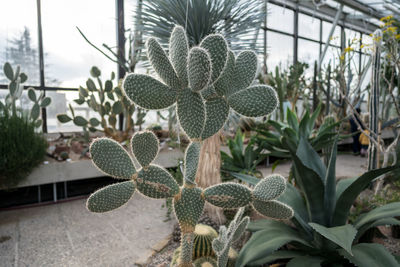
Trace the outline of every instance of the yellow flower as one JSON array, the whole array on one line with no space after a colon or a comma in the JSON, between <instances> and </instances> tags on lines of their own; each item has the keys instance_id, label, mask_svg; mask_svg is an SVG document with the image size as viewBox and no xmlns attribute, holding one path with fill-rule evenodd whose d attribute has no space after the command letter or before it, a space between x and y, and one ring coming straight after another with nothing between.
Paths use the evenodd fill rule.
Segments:
<instances>
[{"instance_id":1,"label":"yellow flower","mask_svg":"<svg viewBox=\"0 0 400 267\"><path fill-rule=\"evenodd\" d=\"M344 51L344 53L348 53L355 50L353 49L355 48L350 47L346 47Z\"/></svg>"},{"instance_id":2,"label":"yellow flower","mask_svg":"<svg viewBox=\"0 0 400 267\"><path fill-rule=\"evenodd\" d=\"M395 35L395 39L400 39L400 34L396 34L398 35Z\"/></svg>"},{"instance_id":3,"label":"yellow flower","mask_svg":"<svg viewBox=\"0 0 400 267\"><path fill-rule=\"evenodd\" d=\"M345 57L343 53L340 57L340 61L341 59L342 61L346 58Z\"/></svg>"},{"instance_id":4,"label":"yellow flower","mask_svg":"<svg viewBox=\"0 0 400 267\"><path fill-rule=\"evenodd\" d=\"M388 15L390 16L383 17L379 20L381 21L385 21L390 20L393 18L393 15Z\"/></svg>"}]
</instances>

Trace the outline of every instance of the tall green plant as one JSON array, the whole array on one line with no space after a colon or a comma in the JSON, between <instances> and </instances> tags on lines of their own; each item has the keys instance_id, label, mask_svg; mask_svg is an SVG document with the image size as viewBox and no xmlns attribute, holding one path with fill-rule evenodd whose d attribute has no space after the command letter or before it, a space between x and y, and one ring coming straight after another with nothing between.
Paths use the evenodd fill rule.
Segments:
<instances>
[{"instance_id":1,"label":"tall green plant","mask_svg":"<svg viewBox=\"0 0 400 267\"><path fill-rule=\"evenodd\" d=\"M105 138L95 140L90 148L93 163L101 170L111 176L125 181L105 187L90 196L87 203L88 210L95 212L106 212L122 206L131 198L136 189L142 194L151 198L173 198L174 211L180 225L182 236L181 240L180 267L192 266L193 231L197 222L203 211L205 202L223 208L238 208L251 204L260 214L277 219L289 219L292 215L292 208L276 200L283 192L286 186L284 178L278 175L266 177L252 190L240 184L232 183L223 183L203 189L197 187L195 180L199 164L201 142L218 132L224 125L230 108L241 114L251 117L263 116L272 112L278 106L275 91L270 87L262 85L250 86L255 77L257 66L257 57L254 52L246 51L240 53L237 57L230 51L224 38L220 35L208 35L198 46L190 49L184 29L177 25L171 34L169 57L154 38L147 39L148 57L160 80L141 74L128 74L123 83L124 93L137 105L146 109L160 110L175 105L180 125L191 141L185 152L184 183L181 188L169 173L163 168L152 163L158 152L158 140L152 132L138 132L131 139L131 151L141 167L137 170L130 155L115 141ZM220 241L214 248L218 256L224 258L225 248L234 238L230 236L237 230L222 233Z\"/></svg>"},{"instance_id":2,"label":"tall green plant","mask_svg":"<svg viewBox=\"0 0 400 267\"><path fill-rule=\"evenodd\" d=\"M393 217L400 215L400 202L392 203L376 208L356 218L353 224L348 223L350 210L358 195L375 179L381 175L400 167L399 166L373 170L365 173L359 177L341 180L337 184L335 175L337 146L335 142L329 162L326 167L317 153L303 137L298 145L292 144L290 137L284 133L282 139L290 148L290 152L294 162L295 178L298 188L288 184L286 192L278 199L294 208L294 215L292 219L293 226L270 220L262 220L250 223L249 230L254 233L241 251L236 266L257 266L278 260L290 260L287 266L307 266L313 262L316 266L340 266L349 261L358 266L399 266L397 261L382 245L374 244L358 243L359 239L368 229L381 225L393 224L398 225L400 221ZM287 244L291 244L291 250L276 250Z\"/></svg>"}]
</instances>

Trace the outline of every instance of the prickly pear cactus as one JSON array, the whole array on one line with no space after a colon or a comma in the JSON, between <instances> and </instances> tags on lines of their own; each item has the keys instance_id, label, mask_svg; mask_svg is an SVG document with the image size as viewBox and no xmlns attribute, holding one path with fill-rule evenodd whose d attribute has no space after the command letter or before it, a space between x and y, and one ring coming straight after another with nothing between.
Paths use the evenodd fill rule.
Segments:
<instances>
[{"instance_id":1,"label":"prickly pear cactus","mask_svg":"<svg viewBox=\"0 0 400 267\"><path fill-rule=\"evenodd\" d=\"M0 100L0 111L9 112L14 115L16 115L20 113L24 113L23 109L26 107L21 106L17 108L17 100L21 98L24 89L22 84L26 82L28 78L26 74L21 71L20 66L17 66L15 70L12 67L10 63L6 62L3 67L4 76L9 80L8 90L9 91L5 98L4 105ZM28 94L28 98L33 102L32 106L29 111L29 120L31 120L36 128L40 127L42 124L42 119L40 119L40 109L45 108L49 106L51 102L51 98L45 96L44 91L42 91L37 97L35 88L31 87L27 89Z\"/></svg>"},{"instance_id":2,"label":"prickly pear cactus","mask_svg":"<svg viewBox=\"0 0 400 267\"><path fill-rule=\"evenodd\" d=\"M112 85L116 75L112 72L110 79L107 79L103 85L101 71L97 67L93 66L90 71L91 78L87 79L85 87L81 86L79 88L79 98L73 101L79 105L86 105L99 115L97 117L93 117L88 120L81 116L76 114L73 107L69 104L69 109L72 116L65 114L57 114L58 121L62 123L67 123L71 121L77 126L82 127L87 137L91 131L92 132L100 131L105 133L105 135L119 141L123 141L129 138L130 132L135 125L141 125L144 121L145 113L138 109L138 116L136 122L133 121L132 116L135 110L135 107L122 92L120 84L116 86ZM120 114L124 114L125 118L125 128L123 131L119 131L117 125L117 119Z\"/></svg>"},{"instance_id":3,"label":"prickly pear cactus","mask_svg":"<svg viewBox=\"0 0 400 267\"><path fill-rule=\"evenodd\" d=\"M263 85L251 86L257 72L257 58L254 52L245 51L236 56L229 49L223 36L217 34L209 35L198 46L190 49L184 29L177 25L170 36L169 56L155 39L151 38L146 43L149 60L159 78L141 74L128 74L123 81L123 93L135 104L144 109L159 110L175 105L180 125L191 140L185 154L184 183L181 188L164 168L151 164L158 152L158 142L151 132L138 133L133 136L131 142L132 153L140 165L140 169L136 169L130 156L118 143L106 138L97 139L92 144L90 150L93 162L103 172L118 179L126 179L127 181L111 185L99 190L89 197L87 208L95 212L104 212L121 206L126 203L136 190L149 198L173 198L174 211L180 225L182 235L179 267L193 266L192 258L195 227L202 213L206 201L215 206L226 208L240 208L250 204L262 215L277 219L289 219L293 214L293 209L276 200L284 191L286 187L284 178L278 175L269 176L261 180L253 190L243 185L232 183L219 184L205 189L198 188L195 182L198 166L201 145L202 141L218 132L223 126L227 118L230 108L245 116L254 117L267 115L275 109L278 103L276 93L271 87ZM213 245L214 251L218 256L218 266L222 267L226 266L230 244L240 236L246 228L248 219L240 220L241 212L228 229L221 228L220 236Z\"/></svg>"}]
</instances>

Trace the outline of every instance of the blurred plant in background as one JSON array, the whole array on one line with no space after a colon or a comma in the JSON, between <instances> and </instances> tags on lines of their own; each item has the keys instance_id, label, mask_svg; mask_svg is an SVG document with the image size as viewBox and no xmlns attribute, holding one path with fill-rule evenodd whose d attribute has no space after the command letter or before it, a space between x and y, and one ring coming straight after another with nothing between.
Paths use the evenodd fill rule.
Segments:
<instances>
[{"instance_id":1,"label":"blurred plant in background","mask_svg":"<svg viewBox=\"0 0 400 267\"><path fill-rule=\"evenodd\" d=\"M230 175L231 172L242 173L252 175L262 179L262 173L255 168L266 158L266 155L262 155L260 150L264 149L260 147L256 147L253 139L250 139L245 149L244 146L245 136L240 129L238 129L235 138L227 140L230 153L230 155L221 150L221 157L222 163L221 167L222 179L224 181L228 181L236 178Z\"/></svg>"},{"instance_id":2,"label":"blurred plant in background","mask_svg":"<svg viewBox=\"0 0 400 267\"><path fill-rule=\"evenodd\" d=\"M25 73L21 72L19 66L14 70L8 62L4 64L4 75L9 79L8 92L3 104L0 100L0 188L11 188L16 185L25 178L36 166L42 162L46 154L47 142L45 138L39 133L37 133L37 128L41 126L42 122L39 118L40 114L40 108L48 106L52 100L48 97L44 97L43 92L38 98L33 88L28 88L28 97L33 103L31 108L27 105L23 105L21 97L23 93L23 83L27 81L28 77Z\"/></svg>"},{"instance_id":3,"label":"blurred plant in background","mask_svg":"<svg viewBox=\"0 0 400 267\"><path fill-rule=\"evenodd\" d=\"M66 114L58 114L57 119L62 123L73 121L75 125L82 127L87 140L89 140L89 132L94 132L99 131L103 132L106 136L110 137L119 142L127 140L133 132L135 125L143 125L145 113L137 112L137 122L133 121L132 116L135 110L135 105L128 100L123 94L120 88L120 85L114 86L112 81L116 78L114 73L112 73L110 78L103 83L101 77L101 71L96 67L92 67L90 71L92 78L89 78L86 83L86 88L81 86L79 88L79 98L74 100L79 105L86 104L94 111L98 113L98 116L88 119L75 114L73 107L69 105L70 111L73 117L71 117ZM126 122L123 132L117 129L117 119L119 114L123 114ZM93 79L97 81L97 87Z\"/></svg>"}]
</instances>

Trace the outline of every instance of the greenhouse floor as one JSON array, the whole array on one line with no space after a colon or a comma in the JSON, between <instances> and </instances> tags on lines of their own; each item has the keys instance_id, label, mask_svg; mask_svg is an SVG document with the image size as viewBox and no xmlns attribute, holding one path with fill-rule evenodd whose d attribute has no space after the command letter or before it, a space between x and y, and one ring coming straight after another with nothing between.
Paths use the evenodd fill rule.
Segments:
<instances>
[{"instance_id":1,"label":"greenhouse floor","mask_svg":"<svg viewBox=\"0 0 400 267\"><path fill-rule=\"evenodd\" d=\"M104 214L94 214L87 211L85 205L85 199L80 199L54 205L48 205L0 212L0 266L134 266L138 262L145 262L152 253L154 248L164 242L173 231L174 220L165 222L166 214L166 209L161 207L165 202L161 200L151 200L135 194L134 199L124 206L116 211ZM356 177L364 172L367 159L350 155L339 155L337 161L337 178ZM287 176L289 172L290 162L284 162L277 167L275 172ZM261 170L265 175L271 173L271 168L262 168Z\"/></svg>"},{"instance_id":2,"label":"greenhouse floor","mask_svg":"<svg viewBox=\"0 0 400 267\"><path fill-rule=\"evenodd\" d=\"M145 261L153 252L152 248L171 234L173 229L174 221L165 222L166 209L160 207L166 202L159 200L151 200L135 194L133 199L120 209L104 214L95 214L87 211L85 205L85 199L77 200L59 204L1 212L0 217L0 266L135 266L135 263Z\"/></svg>"}]
</instances>

